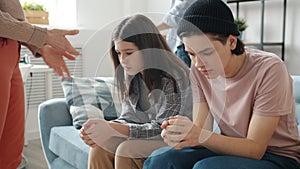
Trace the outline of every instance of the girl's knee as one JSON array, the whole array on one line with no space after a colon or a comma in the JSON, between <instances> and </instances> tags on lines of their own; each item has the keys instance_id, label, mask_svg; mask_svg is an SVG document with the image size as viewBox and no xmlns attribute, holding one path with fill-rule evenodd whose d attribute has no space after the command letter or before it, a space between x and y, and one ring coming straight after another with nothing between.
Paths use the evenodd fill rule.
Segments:
<instances>
[{"instance_id":1,"label":"girl's knee","mask_svg":"<svg viewBox=\"0 0 300 169\"><path fill-rule=\"evenodd\" d=\"M132 158L145 158L149 157L151 153L161 147L165 146L165 144L163 141L153 140L129 140L121 143L118 147L116 151L116 155L119 156L127 157Z\"/></svg>"},{"instance_id":2,"label":"girl's knee","mask_svg":"<svg viewBox=\"0 0 300 169\"><path fill-rule=\"evenodd\" d=\"M111 156L113 153L110 152L101 147L97 146L96 147L90 148L89 157L91 159L95 159L93 158L97 159L101 156Z\"/></svg>"}]
</instances>

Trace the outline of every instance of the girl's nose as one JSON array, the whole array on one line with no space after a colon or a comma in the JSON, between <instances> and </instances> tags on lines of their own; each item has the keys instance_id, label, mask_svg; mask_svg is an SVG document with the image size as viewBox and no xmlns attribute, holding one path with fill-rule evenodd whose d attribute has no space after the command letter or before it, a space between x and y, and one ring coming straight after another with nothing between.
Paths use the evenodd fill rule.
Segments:
<instances>
[{"instance_id":1,"label":"girl's nose","mask_svg":"<svg viewBox=\"0 0 300 169\"><path fill-rule=\"evenodd\" d=\"M121 53L119 56L120 63L121 62L125 62L125 61L127 57L128 56L124 53Z\"/></svg>"}]
</instances>

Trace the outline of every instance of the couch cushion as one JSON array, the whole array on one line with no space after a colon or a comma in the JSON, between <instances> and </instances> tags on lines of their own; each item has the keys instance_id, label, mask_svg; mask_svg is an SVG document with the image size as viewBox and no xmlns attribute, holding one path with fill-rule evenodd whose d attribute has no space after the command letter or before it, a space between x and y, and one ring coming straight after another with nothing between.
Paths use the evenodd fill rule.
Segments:
<instances>
[{"instance_id":1,"label":"couch cushion","mask_svg":"<svg viewBox=\"0 0 300 169\"><path fill-rule=\"evenodd\" d=\"M299 137L300 135L300 104L298 104L300 103L296 104L296 122L297 122Z\"/></svg>"},{"instance_id":2,"label":"couch cushion","mask_svg":"<svg viewBox=\"0 0 300 169\"><path fill-rule=\"evenodd\" d=\"M117 116L115 105L117 97L114 97L115 90L114 86L114 82L112 77L98 77L86 78L72 77L71 79L65 80L61 83L63 88L65 97L70 110L73 120L73 124L75 128L80 129L87 120L91 118L103 118L103 113L106 120L111 120L116 118Z\"/></svg>"},{"instance_id":3,"label":"couch cushion","mask_svg":"<svg viewBox=\"0 0 300 169\"><path fill-rule=\"evenodd\" d=\"M60 126L58 127L53 127L51 130L50 138L49 143L49 148L53 153L57 155L62 159L67 162L79 169L86 169L88 164L87 165L88 158L89 148L82 140L79 135L79 130L76 129L72 126Z\"/></svg>"},{"instance_id":4,"label":"couch cushion","mask_svg":"<svg viewBox=\"0 0 300 169\"><path fill-rule=\"evenodd\" d=\"M68 163L64 160L60 158L56 158L51 164L51 169L78 169L76 168L75 168Z\"/></svg>"}]
</instances>

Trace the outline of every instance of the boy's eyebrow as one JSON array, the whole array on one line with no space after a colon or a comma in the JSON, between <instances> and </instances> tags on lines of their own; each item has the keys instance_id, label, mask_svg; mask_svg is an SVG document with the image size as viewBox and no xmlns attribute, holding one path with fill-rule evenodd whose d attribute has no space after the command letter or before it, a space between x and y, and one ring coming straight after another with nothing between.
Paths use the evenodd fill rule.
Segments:
<instances>
[{"instance_id":1,"label":"boy's eyebrow","mask_svg":"<svg viewBox=\"0 0 300 169\"><path fill-rule=\"evenodd\" d=\"M208 47L198 52L195 52L198 54L207 53L205 52L210 52L211 50L215 50L211 47ZM191 54L196 54L193 52L186 48L186 50L185 48L186 52L190 53Z\"/></svg>"},{"instance_id":2,"label":"boy's eyebrow","mask_svg":"<svg viewBox=\"0 0 300 169\"><path fill-rule=\"evenodd\" d=\"M206 48L198 53L204 53L209 52L215 49L211 47L207 47L209 48Z\"/></svg>"}]
</instances>

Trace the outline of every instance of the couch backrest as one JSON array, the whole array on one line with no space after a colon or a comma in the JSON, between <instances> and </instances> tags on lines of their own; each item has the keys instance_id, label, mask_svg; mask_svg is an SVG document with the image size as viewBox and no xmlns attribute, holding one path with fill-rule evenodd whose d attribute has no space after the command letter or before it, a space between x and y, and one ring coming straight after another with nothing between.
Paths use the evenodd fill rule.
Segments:
<instances>
[{"instance_id":1,"label":"couch backrest","mask_svg":"<svg viewBox=\"0 0 300 169\"><path fill-rule=\"evenodd\" d=\"M293 86L295 101L295 105L296 117L296 121L297 121L299 136L300 134L300 76L292 76L293 80Z\"/></svg>"}]
</instances>

